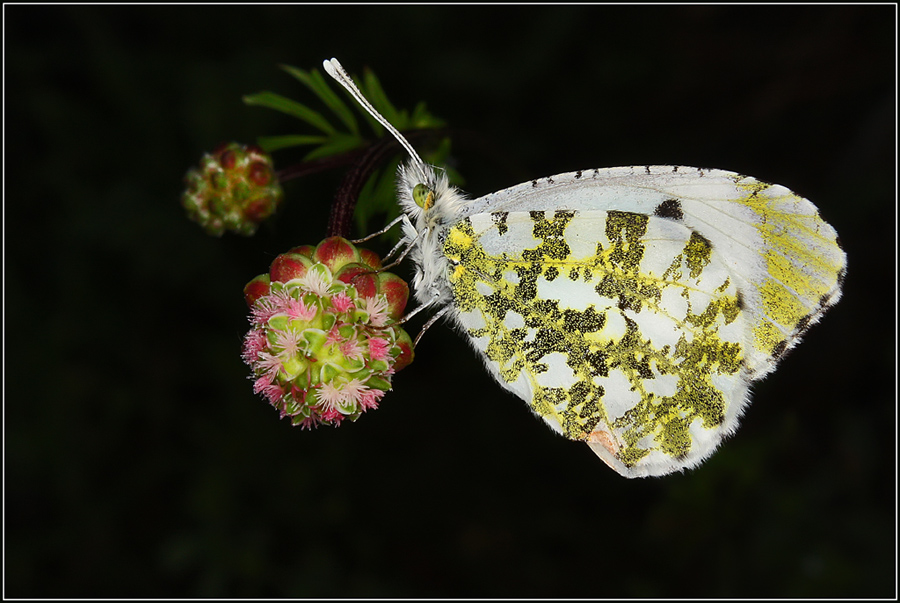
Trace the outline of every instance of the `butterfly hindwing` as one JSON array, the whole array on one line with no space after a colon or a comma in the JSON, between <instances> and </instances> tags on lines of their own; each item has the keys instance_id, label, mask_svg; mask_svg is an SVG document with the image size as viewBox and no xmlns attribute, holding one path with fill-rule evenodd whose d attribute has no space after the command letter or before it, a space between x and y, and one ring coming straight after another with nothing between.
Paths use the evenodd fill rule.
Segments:
<instances>
[{"instance_id":1,"label":"butterfly hindwing","mask_svg":"<svg viewBox=\"0 0 900 603\"><path fill-rule=\"evenodd\" d=\"M702 461L734 425L746 398L747 380L741 369L748 327L739 306L739 292L726 265L706 240L675 220L627 211L563 211L496 212L471 215L450 228L443 249L450 263L449 281L454 295L455 317L499 383L519 396L556 431L573 440L588 441L601 457L623 475L661 474Z\"/></svg>"}]
</instances>

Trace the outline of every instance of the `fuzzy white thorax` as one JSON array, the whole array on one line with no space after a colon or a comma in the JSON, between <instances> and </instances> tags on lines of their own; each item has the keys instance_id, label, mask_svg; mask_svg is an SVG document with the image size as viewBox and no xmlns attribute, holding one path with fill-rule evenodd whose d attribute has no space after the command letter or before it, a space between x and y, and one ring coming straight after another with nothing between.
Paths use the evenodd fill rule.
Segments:
<instances>
[{"instance_id":1,"label":"fuzzy white thorax","mask_svg":"<svg viewBox=\"0 0 900 603\"><path fill-rule=\"evenodd\" d=\"M398 168L398 202L409 220L403 222L404 239L412 246L410 254L417 270L413 282L415 297L421 305L443 305L452 301L452 292L449 286L448 273L448 262L442 251L443 244L450 227L460 219L466 199L462 192L450 185L445 172L427 164L412 159ZM434 195L433 204L427 209L419 206L413 198L413 189L419 184L424 184Z\"/></svg>"}]
</instances>

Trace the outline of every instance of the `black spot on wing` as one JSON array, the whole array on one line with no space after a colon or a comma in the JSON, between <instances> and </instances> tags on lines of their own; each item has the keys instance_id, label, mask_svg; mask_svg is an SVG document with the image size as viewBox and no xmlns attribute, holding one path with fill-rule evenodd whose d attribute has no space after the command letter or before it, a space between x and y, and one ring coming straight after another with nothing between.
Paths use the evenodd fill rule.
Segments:
<instances>
[{"instance_id":1,"label":"black spot on wing","mask_svg":"<svg viewBox=\"0 0 900 603\"><path fill-rule=\"evenodd\" d=\"M491 214L492 221L497 225L499 235L503 235L507 233L508 229L507 221L508 217L508 212L495 212Z\"/></svg>"},{"instance_id":2,"label":"black spot on wing","mask_svg":"<svg viewBox=\"0 0 900 603\"><path fill-rule=\"evenodd\" d=\"M654 211L654 215L679 221L683 219L683 213L680 201L676 199L667 199L658 205Z\"/></svg>"}]
</instances>

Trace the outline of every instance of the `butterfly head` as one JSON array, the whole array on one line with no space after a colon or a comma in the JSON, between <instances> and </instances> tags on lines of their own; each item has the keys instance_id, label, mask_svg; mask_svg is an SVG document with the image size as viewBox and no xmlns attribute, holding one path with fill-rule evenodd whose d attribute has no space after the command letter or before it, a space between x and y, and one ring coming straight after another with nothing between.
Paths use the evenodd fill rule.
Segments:
<instances>
[{"instance_id":1,"label":"butterfly head","mask_svg":"<svg viewBox=\"0 0 900 603\"><path fill-rule=\"evenodd\" d=\"M464 196L458 189L451 185L445 171L422 162L412 159L400 167L398 174L398 198L401 207L419 231L438 228L453 221L465 200Z\"/></svg>"}]
</instances>

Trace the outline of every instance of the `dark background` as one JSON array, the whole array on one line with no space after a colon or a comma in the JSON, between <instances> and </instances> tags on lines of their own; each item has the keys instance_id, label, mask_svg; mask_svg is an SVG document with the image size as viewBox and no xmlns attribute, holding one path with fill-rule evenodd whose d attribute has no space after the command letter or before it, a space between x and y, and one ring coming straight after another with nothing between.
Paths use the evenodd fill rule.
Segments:
<instances>
[{"instance_id":1,"label":"dark background","mask_svg":"<svg viewBox=\"0 0 900 603\"><path fill-rule=\"evenodd\" d=\"M5 12L5 596L22 597L892 597L895 593L896 394L894 6L280 7L6 7ZM240 96L266 89L315 105L313 95L277 67L282 62L309 70L334 55L355 74L372 66L396 106L411 108L420 99L453 126L484 136L485 145L454 145L454 162L474 196L558 172L619 165L676 164L729 169L787 186L813 201L839 234L850 259L844 298L756 392L740 431L698 470L661 479L625 480L607 468L586 447L562 441L490 380L465 342L444 326L432 328L379 410L339 429L295 430L253 392L239 349L247 324L241 287L290 246L320 241L339 172L287 183L287 207L276 223L253 238L208 238L179 206L182 175L220 141L313 131L285 115L242 104ZM291 151L278 151L277 167L293 162Z\"/></svg>"}]
</instances>

